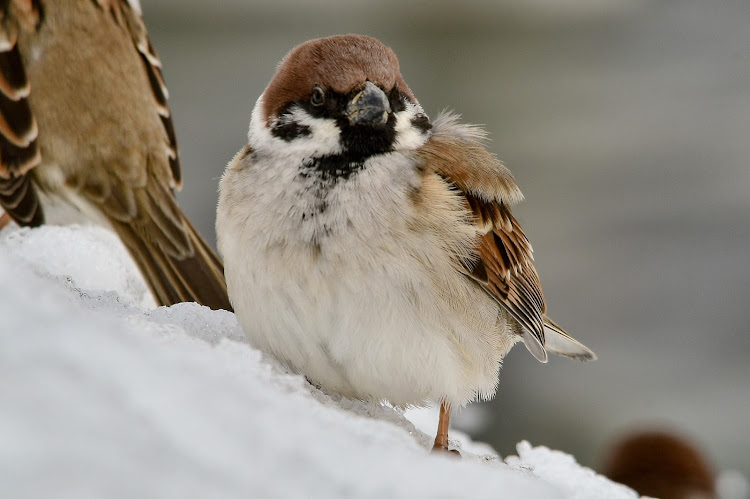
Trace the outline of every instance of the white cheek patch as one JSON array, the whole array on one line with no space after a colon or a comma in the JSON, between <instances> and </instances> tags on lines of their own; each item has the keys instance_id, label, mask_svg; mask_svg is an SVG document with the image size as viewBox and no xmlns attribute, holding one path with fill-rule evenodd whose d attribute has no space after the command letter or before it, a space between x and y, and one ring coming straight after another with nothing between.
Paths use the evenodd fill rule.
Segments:
<instances>
[{"instance_id":1,"label":"white cheek patch","mask_svg":"<svg viewBox=\"0 0 750 499\"><path fill-rule=\"evenodd\" d=\"M333 119L327 119L313 118L303 110L298 108L292 111L292 119L302 126L308 127L311 133L292 142L300 142L300 148L311 152L310 156L321 156L325 155L338 154L342 152L340 141L340 130Z\"/></svg>"},{"instance_id":2,"label":"white cheek patch","mask_svg":"<svg viewBox=\"0 0 750 499\"><path fill-rule=\"evenodd\" d=\"M252 115L248 137L249 142L255 150L266 152L275 152L290 157L304 158L340 154L342 150L340 142L340 131L334 120L314 118L302 109L298 108L292 110L289 116L284 118L308 129L309 133L305 135L301 135L289 141L280 138L273 135L261 116L262 104L262 95L256 103Z\"/></svg>"},{"instance_id":3,"label":"white cheek patch","mask_svg":"<svg viewBox=\"0 0 750 499\"><path fill-rule=\"evenodd\" d=\"M301 165L305 159L343 154L340 128L333 119L314 118L301 108L293 108L283 117L279 119L305 129L305 133L301 133L290 140L274 135L262 116L263 103L262 96L257 100L251 119L248 140L253 149L264 154L269 154L286 164ZM429 138L431 133L414 124L413 120L424 113L418 104L407 102L404 110L396 113L395 138L392 151L413 151L422 146Z\"/></svg>"},{"instance_id":4,"label":"white cheek patch","mask_svg":"<svg viewBox=\"0 0 750 499\"><path fill-rule=\"evenodd\" d=\"M412 124L412 120L419 114L424 114L420 106L407 102L405 110L396 114L397 119L395 128L396 136L394 146L394 150L398 151L403 150L414 150L420 147L426 142L430 135Z\"/></svg>"}]
</instances>

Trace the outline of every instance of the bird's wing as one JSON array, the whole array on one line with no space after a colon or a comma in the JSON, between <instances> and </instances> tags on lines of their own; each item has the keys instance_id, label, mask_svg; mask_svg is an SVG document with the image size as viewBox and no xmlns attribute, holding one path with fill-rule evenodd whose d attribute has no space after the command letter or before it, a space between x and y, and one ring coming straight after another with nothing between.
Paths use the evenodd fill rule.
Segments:
<instances>
[{"instance_id":1,"label":"bird's wing","mask_svg":"<svg viewBox=\"0 0 750 499\"><path fill-rule=\"evenodd\" d=\"M153 96L155 108L163 125L167 140L165 144L167 151L172 178L171 187L179 189L182 185L182 177L175 132L170 110L168 106L168 91L161 70L161 62L150 40L144 23L140 14L139 3L132 0L93 0L103 9L109 13L116 24L127 30L143 64L143 68L147 75Z\"/></svg>"},{"instance_id":2,"label":"bird's wing","mask_svg":"<svg viewBox=\"0 0 750 499\"><path fill-rule=\"evenodd\" d=\"M478 128L459 124L453 116L443 114L435 120L432 138L421 148L420 153L431 169L443 177L463 196L477 226L479 237L475 250L477 257L476 261L463 263L465 274L473 279L514 317L523 328L523 340L530 352L540 361L546 362L544 327L544 315L546 308L538 276L533 264L532 248L516 219L512 215L509 205L522 200L522 194L508 169L482 146L484 135Z\"/></svg>"},{"instance_id":3,"label":"bird's wing","mask_svg":"<svg viewBox=\"0 0 750 499\"><path fill-rule=\"evenodd\" d=\"M47 188L30 182L34 166L48 159L63 173L64 187L98 208L127 246L161 305L193 300L215 308L230 309L221 262L183 214L173 194L182 181L175 135L159 60L148 37L137 3L133 0L80 0L70 6L36 0L0 0L0 78L0 203L21 225L37 225L43 221L34 190ZM41 154L37 142L37 127L31 109L39 113ZM34 66L22 63L36 57ZM50 149L46 149L47 137L52 137ZM31 74L31 85L25 76Z\"/></svg>"},{"instance_id":4,"label":"bird's wing","mask_svg":"<svg viewBox=\"0 0 750 499\"><path fill-rule=\"evenodd\" d=\"M37 123L29 104L30 86L17 44L19 31L22 25L35 26L39 23L41 14L37 3L31 0L1 0L0 5L0 204L13 219L20 224L34 226L43 223L43 215L35 189L27 173L41 161L37 139L38 131Z\"/></svg>"},{"instance_id":5,"label":"bird's wing","mask_svg":"<svg viewBox=\"0 0 750 499\"><path fill-rule=\"evenodd\" d=\"M42 162L38 141L39 132L36 119L29 104L29 98L32 92L18 44L19 30L36 31L44 21L44 11L38 0L0 0L0 204L17 223L28 226L37 226L44 222L44 216L34 187L28 174L31 169ZM139 12L135 10L139 4L121 0L90 0L100 9L109 14L110 21L126 32L139 56L150 86L154 109L162 123L165 136L164 145L168 159L170 188L181 188L182 179L174 129L167 101L167 91L161 72L161 64L151 44ZM112 199L108 206L116 219L126 218L131 199ZM88 189L93 197L112 190L100 178L94 187ZM89 186L83 186L85 195Z\"/></svg>"},{"instance_id":6,"label":"bird's wing","mask_svg":"<svg viewBox=\"0 0 750 499\"><path fill-rule=\"evenodd\" d=\"M173 190L181 187L182 179L173 124L167 101L168 93L161 71L161 63L148 37L138 4L132 0L91 0L110 17L112 36L122 36L122 31L131 40L133 49L141 63L139 69L145 73L149 88L135 88L137 94L150 94L153 112L163 126L163 141L155 145L165 150L147 150L142 163L122 161L117 167L108 169L108 195L98 197L94 192L91 198L99 204L130 251L147 279L160 304L167 305L178 302L193 301L215 308L231 309L227 294L222 265L218 257L183 214L175 199ZM151 117L143 117L144 122L150 122ZM139 126L137 121L130 126Z\"/></svg>"},{"instance_id":7,"label":"bird's wing","mask_svg":"<svg viewBox=\"0 0 750 499\"><path fill-rule=\"evenodd\" d=\"M459 259L462 272L477 283L515 318L522 328L522 336L526 347L540 362L547 362L547 351L583 361L596 359L595 353L570 336L546 315L546 306L537 272L533 264L532 248L509 206L521 201L523 197L510 171L483 146L484 132L477 127L459 124L455 116L443 112L435 121L431 138L419 151L427 169L440 175L463 199L479 236L474 251L476 258L472 260Z\"/></svg>"}]
</instances>

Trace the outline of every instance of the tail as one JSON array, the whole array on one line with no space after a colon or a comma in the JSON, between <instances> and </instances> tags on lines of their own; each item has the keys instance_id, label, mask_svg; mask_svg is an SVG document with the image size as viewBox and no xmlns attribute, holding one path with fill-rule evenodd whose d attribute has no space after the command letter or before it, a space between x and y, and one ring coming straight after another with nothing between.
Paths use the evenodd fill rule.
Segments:
<instances>
[{"instance_id":1,"label":"tail","mask_svg":"<svg viewBox=\"0 0 750 499\"><path fill-rule=\"evenodd\" d=\"M188 242L185 252L168 251L151 238L141 236L133 225L125 223L114 223L115 229L127 247L141 271L158 303L166 306L182 302L196 302L214 309L233 310L228 297L222 264L217 255L199 234L183 214L184 239Z\"/></svg>"},{"instance_id":2,"label":"tail","mask_svg":"<svg viewBox=\"0 0 750 499\"><path fill-rule=\"evenodd\" d=\"M548 352L582 361L589 361L598 359L596 354L591 350L573 338L547 316L544 316L544 332L545 340L544 349Z\"/></svg>"}]
</instances>

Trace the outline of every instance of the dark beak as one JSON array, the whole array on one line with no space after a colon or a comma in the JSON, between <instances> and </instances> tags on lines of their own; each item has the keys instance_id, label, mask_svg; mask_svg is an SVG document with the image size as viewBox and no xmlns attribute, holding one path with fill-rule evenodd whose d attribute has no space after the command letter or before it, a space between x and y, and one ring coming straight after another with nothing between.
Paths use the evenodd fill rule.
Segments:
<instances>
[{"instance_id":1,"label":"dark beak","mask_svg":"<svg viewBox=\"0 0 750 499\"><path fill-rule=\"evenodd\" d=\"M353 97L347 106L346 115L351 125L381 125L386 123L391 109L389 101L387 97L383 91L371 82L367 81L363 90Z\"/></svg>"}]
</instances>

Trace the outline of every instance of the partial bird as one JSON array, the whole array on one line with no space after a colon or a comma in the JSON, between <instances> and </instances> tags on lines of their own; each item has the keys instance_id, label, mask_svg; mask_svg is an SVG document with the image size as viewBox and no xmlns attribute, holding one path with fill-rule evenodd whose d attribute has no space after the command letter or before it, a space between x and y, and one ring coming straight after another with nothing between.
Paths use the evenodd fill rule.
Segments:
<instances>
[{"instance_id":1,"label":"partial bird","mask_svg":"<svg viewBox=\"0 0 750 499\"><path fill-rule=\"evenodd\" d=\"M184 215L173 193L183 185L176 140L159 58L149 40L137 0L0 0L0 206L20 226L34 227L44 224L94 223L115 231L135 260L159 305L193 301L215 308L230 309L221 261Z\"/></svg>"},{"instance_id":2,"label":"partial bird","mask_svg":"<svg viewBox=\"0 0 750 499\"><path fill-rule=\"evenodd\" d=\"M594 360L595 354L546 317L546 306L532 258L532 248L510 208L523 197L510 171L484 147L485 134L477 127L460 124L456 116L444 113L431 121L402 77L395 53L376 39L354 34L311 40L293 49L283 60L253 109L247 144L229 164L221 180L217 219L218 248L224 260L229 295L242 328L253 345L271 354L327 392L365 400L386 400L398 406L422 405L432 401L440 403L440 417L433 450L449 451L448 431L451 408L495 395L502 357L520 340L539 361L547 362L547 351L580 360Z\"/></svg>"},{"instance_id":3,"label":"partial bird","mask_svg":"<svg viewBox=\"0 0 750 499\"><path fill-rule=\"evenodd\" d=\"M719 496L714 472L705 453L700 450L688 439L671 431L653 429L648 431L644 429L625 436L609 449L601 472L614 481L627 485L643 496L656 497L663 499L717 499Z\"/></svg>"}]
</instances>

